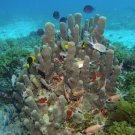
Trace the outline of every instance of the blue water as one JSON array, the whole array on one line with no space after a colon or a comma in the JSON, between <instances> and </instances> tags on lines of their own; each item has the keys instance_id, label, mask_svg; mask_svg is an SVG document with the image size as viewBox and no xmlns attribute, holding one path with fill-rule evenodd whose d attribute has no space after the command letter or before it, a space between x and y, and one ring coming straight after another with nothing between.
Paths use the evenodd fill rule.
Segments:
<instances>
[{"instance_id":1,"label":"blue water","mask_svg":"<svg viewBox=\"0 0 135 135\"><path fill-rule=\"evenodd\" d=\"M89 4L96 8L96 13L98 13L108 17L114 15L112 14L117 14L118 16L128 12L129 14L129 15L133 13L129 10L125 10L128 8L133 8L135 11L135 1L133 0L92 0L42 0L36 1L38 0L0 0L0 14L1 16L3 11L4 15L10 16L26 16L24 15L38 16L42 15L46 16L50 18L52 17L52 13L54 10L58 10L61 14L63 17L63 15L67 15L71 13L73 14L77 12L79 12L83 13L83 8L84 6ZM93 14L89 14L90 17ZM95 14L95 12L92 13Z\"/></svg>"},{"instance_id":2,"label":"blue water","mask_svg":"<svg viewBox=\"0 0 135 135\"><path fill-rule=\"evenodd\" d=\"M0 22L0 26L3 26L14 23L14 21L23 20L21 19L28 20L37 21L38 25L37 27L42 28L43 28L45 23L49 21L50 21L55 24L57 29L58 29L59 25L58 21L53 18L52 15L55 10L59 11L61 16L68 16L68 14L73 14L73 15L77 12L78 12L82 13L83 17L82 21L83 23L86 18L88 19L98 13L102 16L108 17L107 18L106 29L111 29L115 30L122 29L126 29L135 30L135 1L133 0L83 0L0 0L0 17L1 21ZM85 5L91 5L97 9L92 13L88 14L83 12L83 9Z\"/></svg>"}]
</instances>

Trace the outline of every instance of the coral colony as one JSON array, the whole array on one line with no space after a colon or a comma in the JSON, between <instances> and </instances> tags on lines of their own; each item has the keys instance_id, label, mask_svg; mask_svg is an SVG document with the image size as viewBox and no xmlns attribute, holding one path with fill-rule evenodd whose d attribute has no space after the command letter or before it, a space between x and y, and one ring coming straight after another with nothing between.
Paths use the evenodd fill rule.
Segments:
<instances>
[{"instance_id":1,"label":"coral colony","mask_svg":"<svg viewBox=\"0 0 135 135\"><path fill-rule=\"evenodd\" d=\"M17 84L16 82L17 90L13 94L15 102L15 106L20 112L21 118L23 122L24 131L23 135L62 135L91 134L96 132L103 128L106 124L105 112L104 111L106 108L112 110L115 104L106 101L107 97L110 97L116 94L117 89L116 88L117 83L116 81L121 69L118 61L114 56L114 47L108 47L109 43L109 40L104 38L103 34L106 22L106 18L97 14L92 18L86 20L84 26L82 26L82 16L80 13L76 13L74 17L70 14L67 19L68 19L68 28L64 22L60 22L60 31L56 33L55 27L53 23L47 22L45 25L45 34L42 36L43 46L40 47L36 46L34 48L35 55L35 60L30 64L29 68L25 66L17 79ZM70 29L70 34L67 30ZM96 110L99 113L95 113Z\"/></svg>"}]
</instances>

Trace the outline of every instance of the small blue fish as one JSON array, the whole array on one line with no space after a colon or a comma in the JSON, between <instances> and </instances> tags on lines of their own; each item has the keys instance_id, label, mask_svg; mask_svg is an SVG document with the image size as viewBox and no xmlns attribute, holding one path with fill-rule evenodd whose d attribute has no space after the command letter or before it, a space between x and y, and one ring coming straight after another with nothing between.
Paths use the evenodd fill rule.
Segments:
<instances>
[{"instance_id":1,"label":"small blue fish","mask_svg":"<svg viewBox=\"0 0 135 135\"><path fill-rule=\"evenodd\" d=\"M96 9L94 8L90 5L86 5L83 10L85 13L91 13Z\"/></svg>"},{"instance_id":2,"label":"small blue fish","mask_svg":"<svg viewBox=\"0 0 135 135\"><path fill-rule=\"evenodd\" d=\"M67 17L61 17L60 22L62 22L66 23L67 19Z\"/></svg>"},{"instance_id":3,"label":"small blue fish","mask_svg":"<svg viewBox=\"0 0 135 135\"><path fill-rule=\"evenodd\" d=\"M60 15L58 11L54 11L53 14L53 19L54 17L57 21L60 17Z\"/></svg>"},{"instance_id":4,"label":"small blue fish","mask_svg":"<svg viewBox=\"0 0 135 135\"><path fill-rule=\"evenodd\" d=\"M37 35L41 37L42 36L43 36L45 32L44 31L41 27L40 29L38 29L36 33L37 33Z\"/></svg>"}]
</instances>

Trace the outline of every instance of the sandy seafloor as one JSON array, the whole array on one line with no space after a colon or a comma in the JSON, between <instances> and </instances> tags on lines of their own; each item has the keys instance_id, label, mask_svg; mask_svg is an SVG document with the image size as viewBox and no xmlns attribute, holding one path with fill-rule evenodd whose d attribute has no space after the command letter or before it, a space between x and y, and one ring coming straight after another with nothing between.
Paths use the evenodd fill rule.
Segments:
<instances>
[{"instance_id":1,"label":"sandy seafloor","mask_svg":"<svg viewBox=\"0 0 135 135\"><path fill-rule=\"evenodd\" d=\"M0 39L14 38L23 37L29 35L31 31L37 31L37 29L42 28L44 29L44 25L46 22L47 21L43 20L39 22L31 20L24 20L26 21L19 19L21 20L19 20L2 25L0 25ZM135 46L135 30L124 29L114 30L107 30L107 28L104 32L105 39L106 38L107 38L111 41L111 45L112 43L117 41L119 42L123 42L125 46L132 47L134 44ZM21 135L20 129L21 124L17 115L17 114L14 113L15 117L15 120L11 121L7 126L5 131L3 131L3 118L4 114L3 109L4 108L0 107L0 135L15 135L16 131L17 132ZM57 30L58 28L58 22L57 24Z\"/></svg>"},{"instance_id":2,"label":"sandy seafloor","mask_svg":"<svg viewBox=\"0 0 135 135\"><path fill-rule=\"evenodd\" d=\"M43 23L43 20L39 22L32 20L25 20L25 21L20 19L20 20L15 21L10 23L6 23L8 24L6 25L1 26L0 24L0 39L15 38L21 37L29 35L30 32L32 31L36 31L40 28L43 28L44 30L44 24L47 22ZM135 45L135 30L124 29L114 30L109 30L107 29L104 31L104 35L106 39L107 38L111 41L111 45L114 42L118 41L119 42L123 42L123 44L129 47L133 47L131 46ZM58 24L56 25L58 26ZM58 29L58 27L56 28Z\"/></svg>"}]
</instances>

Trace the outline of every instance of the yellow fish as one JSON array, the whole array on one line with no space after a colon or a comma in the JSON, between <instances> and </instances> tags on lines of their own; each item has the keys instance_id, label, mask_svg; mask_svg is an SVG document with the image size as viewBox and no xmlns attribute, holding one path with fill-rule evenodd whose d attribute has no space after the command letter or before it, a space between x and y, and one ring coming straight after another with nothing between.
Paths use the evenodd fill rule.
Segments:
<instances>
[{"instance_id":1,"label":"yellow fish","mask_svg":"<svg viewBox=\"0 0 135 135\"><path fill-rule=\"evenodd\" d=\"M65 47L63 48L68 49L68 43L63 46Z\"/></svg>"},{"instance_id":2,"label":"yellow fish","mask_svg":"<svg viewBox=\"0 0 135 135\"><path fill-rule=\"evenodd\" d=\"M83 50L84 48L85 50L86 44L86 42L84 40L81 46Z\"/></svg>"},{"instance_id":3,"label":"yellow fish","mask_svg":"<svg viewBox=\"0 0 135 135\"><path fill-rule=\"evenodd\" d=\"M34 55L30 55L27 60L27 62L26 67L28 68L32 67L31 66L35 61L36 57Z\"/></svg>"}]
</instances>

